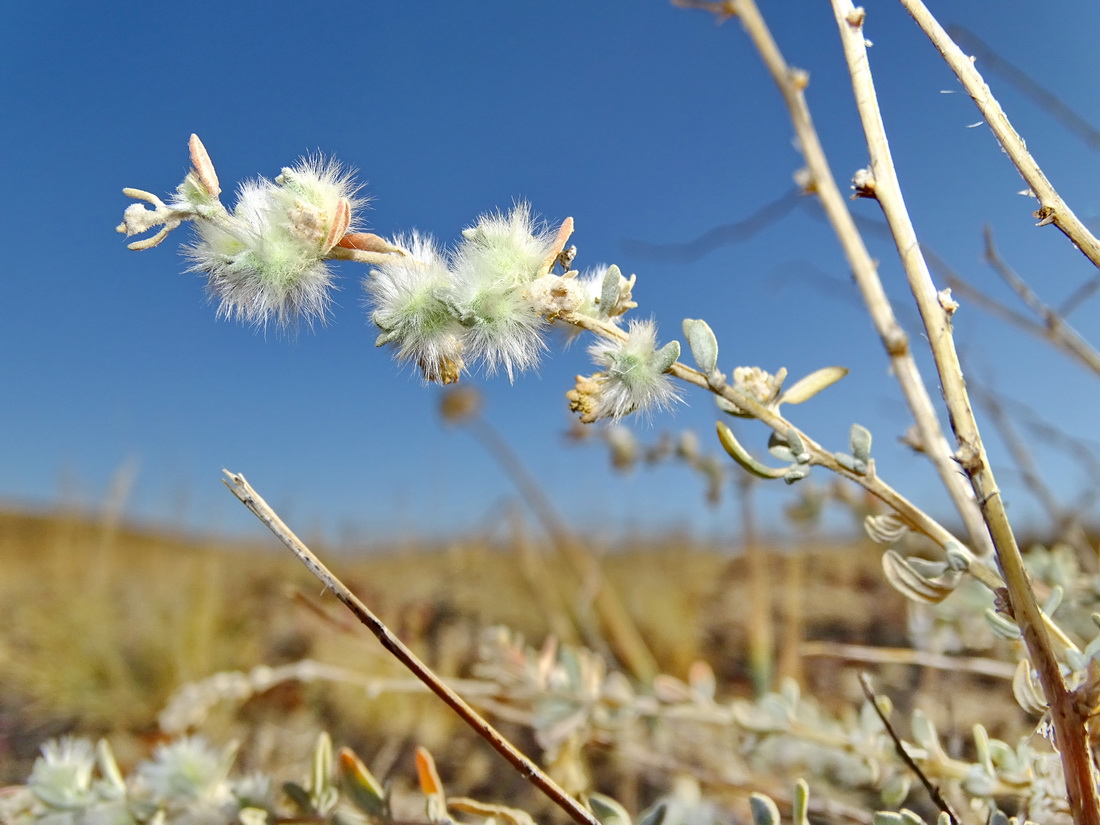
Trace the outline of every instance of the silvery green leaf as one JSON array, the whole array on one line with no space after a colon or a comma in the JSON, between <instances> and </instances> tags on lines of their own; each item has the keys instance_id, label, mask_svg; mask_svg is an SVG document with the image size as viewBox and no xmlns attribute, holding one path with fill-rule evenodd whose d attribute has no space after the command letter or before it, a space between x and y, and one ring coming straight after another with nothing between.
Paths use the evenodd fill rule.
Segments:
<instances>
[{"instance_id":1,"label":"silvery green leaf","mask_svg":"<svg viewBox=\"0 0 1100 825\"><path fill-rule=\"evenodd\" d=\"M783 476L784 482L789 485L805 478L810 474L810 467L799 465L795 465L788 469Z\"/></svg>"},{"instance_id":2,"label":"silvery green leaf","mask_svg":"<svg viewBox=\"0 0 1100 825\"><path fill-rule=\"evenodd\" d=\"M992 764L999 770L1002 768L1012 769L1018 767L1018 757L1014 749L1005 742L994 738L989 738L987 746Z\"/></svg>"},{"instance_id":3,"label":"silvery green leaf","mask_svg":"<svg viewBox=\"0 0 1100 825\"><path fill-rule=\"evenodd\" d=\"M914 740L919 745L933 758L946 757L946 753L943 749L934 724L925 714L918 709L913 711L911 718L911 729Z\"/></svg>"},{"instance_id":4,"label":"silvery green leaf","mask_svg":"<svg viewBox=\"0 0 1100 825\"><path fill-rule=\"evenodd\" d=\"M1065 650L1064 655L1068 666L1071 672L1076 672L1084 670L1087 666L1087 658L1079 651L1070 648Z\"/></svg>"},{"instance_id":5,"label":"silvery green leaf","mask_svg":"<svg viewBox=\"0 0 1100 825\"><path fill-rule=\"evenodd\" d=\"M588 801L594 815L604 825L632 825L632 819L624 807L618 802L612 798L602 794L594 793L589 796Z\"/></svg>"},{"instance_id":6,"label":"silvery green leaf","mask_svg":"<svg viewBox=\"0 0 1100 825\"><path fill-rule=\"evenodd\" d=\"M654 368L660 373L665 373L676 363L680 356L681 348L679 341L671 341L657 351L654 355Z\"/></svg>"},{"instance_id":7,"label":"silvery green leaf","mask_svg":"<svg viewBox=\"0 0 1100 825\"><path fill-rule=\"evenodd\" d=\"M753 418L752 414L745 411L738 407L732 402L720 395L715 395L716 403L720 410L730 415L741 418Z\"/></svg>"},{"instance_id":8,"label":"silvery green leaf","mask_svg":"<svg viewBox=\"0 0 1100 825\"><path fill-rule=\"evenodd\" d=\"M878 695L875 704L865 700L860 706L859 713L859 729L869 738L885 732L885 727L881 718L876 710L876 705L887 717L892 713L892 707L889 697L885 695Z\"/></svg>"},{"instance_id":9,"label":"silvery green leaf","mask_svg":"<svg viewBox=\"0 0 1100 825\"><path fill-rule=\"evenodd\" d=\"M850 430L850 449L853 456L856 460L865 464L870 460L870 453L872 441L871 433L864 427L858 424L853 424Z\"/></svg>"},{"instance_id":10,"label":"silvery green leaf","mask_svg":"<svg viewBox=\"0 0 1100 825\"><path fill-rule=\"evenodd\" d=\"M1018 662L1012 681L1012 688L1014 697L1021 708L1034 715L1042 715L1048 710L1048 705L1040 688L1033 678L1030 663L1027 659L1023 659Z\"/></svg>"},{"instance_id":11,"label":"silvery green leaf","mask_svg":"<svg viewBox=\"0 0 1100 825\"><path fill-rule=\"evenodd\" d=\"M737 440L731 429L724 422L718 421L717 426L717 431L720 442L728 454L740 465L752 474L765 479L773 479L783 477L787 472L787 468L772 468L762 464L752 457Z\"/></svg>"},{"instance_id":12,"label":"silvery green leaf","mask_svg":"<svg viewBox=\"0 0 1100 825\"><path fill-rule=\"evenodd\" d=\"M664 820L668 809L668 805L665 801L661 801L643 813L639 821L638 825L663 825Z\"/></svg>"},{"instance_id":13,"label":"silvery green leaf","mask_svg":"<svg viewBox=\"0 0 1100 825\"><path fill-rule=\"evenodd\" d=\"M1064 588L1060 585L1055 585L1052 589L1049 597L1042 607L1043 612L1049 616L1053 616L1060 606L1064 596Z\"/></svg>"},{"instance_id":14,"label":"silvery green leaf","mask_svg":"<svg viewBox=\"0 0 1100 825\"><path fill-rule=\"evenodd\" d=\"M809 793L808 784L801 778L796 781L792 804L792 825L809 825L808 813Z\"/></svg>"},{"instance_id":15,"label":"silvery green leaf","mask_svg":"<svg viewBox=\"0 0 1100 825\"><path fill-rule=\"evenodd\" d=\"M793 463L795 462L795 455L785 440L777 434L773 432L769 437L768 446L768 452L775 458L782 461Z\"/></svg>"},{"instance_id":16,"label":"silvery green leaf","mask_svg":"<svg viewBox=\"0 0 1100 825\"><path fill-rule=\"evenodd\" d=\"M946 561L950 568L957 571L964 572L968 570L973 559L973 557L969 550L957 542L948 540L943 546Z\"/></svg>"},{"instance_id":17,"label":"silvery green leaf","mask_svg":"<svg viewBox=\"0 0 1100 825\"><path fill-rule=\"evenodd\" d=\"M309 789L316 803L327 789L331 787L333 775L333 753L331 737L324 730L319 736L315 748L311 765Z\"/></svg>"},{"instance_id":18,"label":"silvery green leaf","mask_svg":"<svg viewBox=\"0 0 1100 825\"><path fill-rule=\"evenodd\" d=\"M801 688L798 682L792 678L784 678L779 687L779 695L783 700L792 713L797 710L801 702Z\"/></svg>"},{"instance_id":19,"label":"silvery green leaf","mask_svg":"<svg viewBox=\"0 0 1100 825\"><path fill-rule=\"evenodd\" d=\"M296 783L288 781L283 783L282 788L283 792L294 804L302 816L311 816L315 814L309 792Z\"/></svg>"},{"instance_id":20,"label":"silvery green leaf","mask_svg":"<svg viewBox=\"0 0 1100 825\"><path fill-rule=\"evenodd\" d=\"M904 809L900 812L883 811L874 813L872 819L873 825L928 825L920 817L907 809Z\"/></svg>"},{"instance_id":21,"label":"silvery green leaf","mask_svg":"<svg viewBox=\"0 0 1100 825\"><path fill-rule=\"evenodd\" d=\"M996 788L996 778L988 772L979 764L973 764L970 768L962 783L962 789L974 797L985 798L992 796Z\"/></svg>"},{"instance_id":22,"label":"silvery green leaf","mask_svg":"<svg viewBox=\"0 0 1100 825\"><path fill-rule=\"evenodd\" d=\"M925 604L937 604L953 592L961 580L961 573L947 569L946 564L928 562L922 559L904 558L892 550L888 550L883 554L882 563L884 572L889 583L903 595L915 602Z\"/></svg>"},{"instance_id":23,"label":"silvery green leaf","mask_svg":"<svg viewBox=\"0 0 1100 825\"><path fill-rule=\"evenodd\" d=\"M609 317L619 300L620 296L621 271L617 265L609 266L601 284L600 313L602 317Z\"/></svg>"},{"instance_id":24,"label":"silvery green leaf","mask_svg":"<svg viewBox=\"0 0 1100 825\"><path fill-rule=\"evenodd\" d=\"M784 392L779 398L778 404L799 404L809 399L847 375L850 370L842 367L827 367L818 370L802 378Z\"/></svg>"},{"instance_id":25,"label":"silvery green leaf","mask_svg":"<svg viewBox=\"0 0 1100 825\"><path fill-rule=\"evenodd\" d=\"M703 373L708 375L717 369L718 353L718 343L714 333L705 320L683 319L683 331L687 340L696 364Z\"/></svg>"},{"instance_id":26,"label":"silvery green leaf","mask_svg":"<svg viewBox=\"0 0 1100 825\"><path fill-rule=\"evenodd\" d=\"M1010 825L1010 821L1008 816L998 809L995 809L989 818L988 825Z\"/></svg>"},{"instance_id":27,"label":"silvery green leaf","mask_svg":"<svg viewBox=\"0 0 1100 825\"><path fill-rule=\"evenodd\" d=\"M1100 635L1092 639L1084 649L1083 654L1087 661L1095 660L1099 651L1100 653Z\"/></svg>"},{"instance_id":28,"label":"silvery green leaf","mask_svg":"<svg viewBox=\"0 0 1100 825\"><path fill-rule=\"evenodd\" d=\"M850 455L840 452L833 453L834 460L844 469L856 475L866 475L868 467L866 463Z\"/></svg>"},{"instance_id":29,"label":"silvery green leaf","mask_svg":"<svg viewBox=\"0 0 1100 825\"><path fill-rule=\"evenodd\" d=\"M993 632L1002 639L1013 641L1021 638L1021 633L1014 621L990 608L984 612L985 617Z\"/></svg>"},{"instance_id":30,"label":"silvery green leaf","mask_svg":"<svg viewBox=\"0 0 1100 825\"><path fill-rule=\"evenodd\" d=\"M880 792L880 797L884 805L895 807L901 804L907 798L911 785L910 775L903 773L895 773L890 776L884 784Z\"/></svg>"},{"instance_id":31,"label":"silvery green leaf","mask_svg":"<svg viewBox=\"0 0 1100 825\"><path fill-rule=\"evenodd\" d=\"M124 792L126 784L108 741L101 738L96 742L96 759L101 775L114 790Z\"/></svg>"},{"instance_id":32,"label":"silvery green leaf","mask_svg":"<svg viewBox=\"0 0 1100 825\"><path fill-rule=\"evenodd\" d=\"M760 793L753 793L750 797L750 807L754 825L782 825L777 805L767 796Z\"/></svg>"},{"instance_id":33,"label":"silvery green leaf","mask_svg":"<svg viewBox=\"0 0 1100 825\"><path fill-rule=\"evenodd\" d=\"M899 541L910 529L907 524L898 517L892 514L881 514L865 516L864 523L865 530L870 538L875 542L882 545L892 545Z\"/></svg>"},{"instance_id":34,"label":"silvery green leaf","mask_svg":"<svg viewBox=\"0 0 1100 825\"><path fill-rule=\"evenodd\" d=\"M989 775L993 775L993 761L989 755L989 732L983 725L974 725L974 745L978 763Z\"/></svg>"},{"instance_id":35,"label":"silvery green leaf","mask_svg":"<svg viewBox=\"0 0 1100 825\"><path fill-rule=\"evenodd\" d=\"M810 457L809 453L806 451L805 446L797 429L790 427L785 434L785 439L796 460L800 463L805 463L809 461Z\"/></svg>"}]
</instances>

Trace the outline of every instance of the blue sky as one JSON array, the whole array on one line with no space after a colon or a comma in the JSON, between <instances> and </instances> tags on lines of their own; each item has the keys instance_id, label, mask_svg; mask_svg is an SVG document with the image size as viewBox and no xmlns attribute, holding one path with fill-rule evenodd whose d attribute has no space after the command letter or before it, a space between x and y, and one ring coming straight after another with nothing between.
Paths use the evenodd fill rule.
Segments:
<instances>
[{"instance_id":1,"label":"blue sky","mask_svg":"<svg viewBox=\"0 0 1100 825\"><path fill-rule=\"evenodd\" d=\"M134 518L212 531L251 532L251 518L218 483L222 466L243 472L296 528L333 537L445 533L485 527L513 493L505 477L466 433L438 423L438 394L377 349L361 303L361 268L345 264L331 325L289 337L220 321L176 250L184 232L155 250L133 253L113 230L125 208L124 185L168 194L187 171L187 135L203 137L227 192L250 175L272 176L305 152L322 150L359 169L373 202L367 221L382 236L416 227L448 242L480 214L525 198L548 220L575 218L579 267L612 262L638 275L639 315L657 317L664 340L678 336L683 317L705 317L720 336L723 366L787 367L794 378L827 364L851 367L849 378L791 416L819 440L843 450L853 420L874 431L880 472L934 513L950 512L929 470L893 442L910 423L875 334L858 305L838 245L807 199L750 238L695 257L654 254L631 242L677 243L745 217L789 191L800 163L781 101L738 25L655 1L273 4L256 2L167 4L25 3L7 10L0 37L0 102L5 113L1 299L7 311L0 327L0 501L16 505L101 504L121 468L137 473L126 512ZM966 278L1010 303L1012 299L980 260L982 225L992 225L1005 258L1054 305L1095 274L1054 228L1036 229L1020 180L933 49L896 3L874 3L866 22L876 80L908 204L921 237ZM705 536L728 531L735 510L707 511L696 478L673 466L614 477L602 449L568 444L565 392L577 372L591 372L582 346L554 350L535 374L474 380L486 393L486 414L572 519L607 532L692 526ZM1096 5L1005 3L940 3L943 22L965 25L1091 121L1100 123L1100 56L1095 48L1100 12ZM1098 397L1094 376L965 302L955 323L969 371L1067 432L1093 437ZM867 160L828 3L793 0L763 7L789 60L811 72L809 100L835 175L844 182ZM987 78L1054 183L1082 218L1100 220L1096 154L1012 86L991 72ZM687 392L690 404L640 430L645 440L665 429L695 428L713 450L714 405L699 392ZM1080 493L1087 477L1052 444L1032 438L1037 461L1051 483L1068 498ZM907 288L887 241L870 239L889 291L902 304ZM1011 506L1026 519L1034 510L1013 472L1001 479ZM1070 319L1085 336L1096 334L1097 297ZM786 488L763 497L769 509L787 499ZM877 219L874 203L858 202L856 215ZM748 442L762 446L765 432L742 427ZM915 312L899 307L900 318L915 333Z\"/></svg>"}]
</instances>

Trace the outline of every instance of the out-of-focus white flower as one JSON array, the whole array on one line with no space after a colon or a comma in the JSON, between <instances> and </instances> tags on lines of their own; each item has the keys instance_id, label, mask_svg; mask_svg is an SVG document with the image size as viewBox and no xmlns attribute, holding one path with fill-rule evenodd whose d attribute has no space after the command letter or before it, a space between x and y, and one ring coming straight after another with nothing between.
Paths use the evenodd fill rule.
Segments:
<instances>
[{"instance_id":1,"label":"out-of-focus white flower","mask_svg":"<svg viewBox=\"0 0 1100 825\"><path fill-rule=\"evenodd\" d=\"M5 798L0 806L0 821L41 825L134 825L135 819L128 806L121 780L96 778L97 755L91 743L83 739L67 738L48 742L42 747L42 756L36 761L26 786L20 793Z\"/></svg>"},{"instance_id":2,"label":"out-of-focus white flower","mask_svg":"<svg viewBox=\"0 0 1100 825\"><path fill-rule=\"evenodd\" d=\"M232 788L234 795L242 807L255 808L271 811L276 809L276 795L274 783L271 777L259 772L253 772L232 782Z\"/></svg>"},{"instance_id":3,"label":"out-of-focus white flower","mask_svg":"<svg viewBox=\"0 0 1100 825\"><path fill-rule=\"evenodd\" d=\"M79 808L90 804L94 798L92 779L95 766L95 757L93 745L87 740L66 737L60 740L52 740L42 745L42 754L35 762L27 784L34 795L51 807L62 808Z\"/></svg>"},{"instance_id":4,"label":"out-of-focus white flower","mask_svg":"<svg viewBox=\"0 0 1100 825\"><path fill-rule=\"evenodd\" d=\"M372 320L382 331L375 344L393 343L398 360L418 364L426 381L447 384L457 381L463 368L463 337L467 330L459 321L449 297L453 278L445 258L432 239L415 233L395 238L393 243L406 251L405 256L393 256L392 260L377 266L363 284L373 305Z\"/></svg>"},{"instance_id":5,"label":"out-of-focus white flower","mask_svg":"<svg viewBox=\"0 0 1100 825\"><path fill-rule=\"evenodd\" d=\"M217 750L201 737L186 737L157 747L152 760L139 765L135 773L140 794L152 804L165 811L168 820L181 825L211 825L231 821L239 807L227 778L235 753L235 746Z\"/></svg>"},{"instance_id":6,"label":"out-of-focus white flower","mask_svg":"<svg viewBox=\"0 0 1100 825\"><path fill-rule=\"evenodd\" d=\"M590 423L603 418L619 418L637 411L648 412L655 408L667 408L680 397L666 372L679 357L679 343L674 341L658 350L656 346L656 327L654 321L631 321L626 341L601 340L591 346L589 352L595 363L605 369L589 377L579 377L575 388L568 393L571 409L581 413L583 422Z\"/></svg>"}]
</instances>

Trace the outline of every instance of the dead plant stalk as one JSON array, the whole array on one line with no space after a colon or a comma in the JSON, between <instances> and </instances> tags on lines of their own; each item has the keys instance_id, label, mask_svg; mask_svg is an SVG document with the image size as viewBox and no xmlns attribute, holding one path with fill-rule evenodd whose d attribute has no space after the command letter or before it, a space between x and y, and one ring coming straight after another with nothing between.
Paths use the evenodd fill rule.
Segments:
<instances>
[{"instance_id":1,"label":"dead plant stalk","mask_svg":"<svg viewBox=\"0 0 1100 825\"><path fill-rule=\"evenodd\" d=\"M976 501L964 479L960 476L931 399L911 351L907 335L898 323L877 271L877 265L867 248L833 176L815 128L804 94L807 77L787 63L753 0L732 0L725 6L737 16L784 99L809 175L808 190L816 194L827 219L839 241L867 310L890 361L892 374L896 377L919 433L922 448L931 461L965 525L971 546L979 556L991 556L993 548Z\"/></svg>"},{"instance_id":2,"label":"dead plant stalk","mask_svg":"<svg viewBox=\"0 0 1100 825\"><path fill-rule=\"evenodd\" d=\"M905 205L891 155L871 75L862 28L864 13L848 0L832 0L833 6L870 155L872 177L866 191L877 200L888 223L926 330L958 444L957 459L969 478L994 543L1008 593L1013 617L1019 626L1048 703L1065 774L1070 805L1076 824L1100 825L1100 811L1086 729L1071 692L1066 687L1044 625L1043 617L1030 585L970 403L952 334L951 313L938 297Z\"/></svg>"},{"instance_id":3,"label":"dead plant stalk","mask_svg":"<svg viewBox=\"0 0 1100 825\"><path fill-rule=\"evenodd\" d=\"M961 50L920 0L900 0L902 5L929 38L975 103L1003 149L1029 187L1028 193L1037 199L1040 208L1034 213L1040 226L1052 223L1069 238L1080 251L1096 266L1100 268L1100 242L1082 223L1053 187L1015 129L975 66L973 60Z\"/></svg>"},{"instance_id":4,"label":"dead plant stalk","mask_svg":"<svg viewBox=\"0 0 1100 825\"><path fill-rule=\"evenodd\" d=\"M384 647L482 737L488 741L522 776L533 784L580 825L601 825L596 818L499 732L429 668L328 569L290 529L241 474L223 470L225 484L242 503L335 595L378 639Z\"/></svg>"}]
</instances>

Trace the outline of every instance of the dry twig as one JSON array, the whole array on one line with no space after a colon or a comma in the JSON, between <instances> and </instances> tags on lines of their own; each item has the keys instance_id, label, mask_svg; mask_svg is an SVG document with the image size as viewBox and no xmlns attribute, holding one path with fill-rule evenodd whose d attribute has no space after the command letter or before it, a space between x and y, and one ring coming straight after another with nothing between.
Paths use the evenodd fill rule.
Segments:
<instances>
[{"instance_id":1,"label":"dry twig","mask_svg":"<svg viewBox=\"0 0 1100 825\"><path fill-rule=\"evenodd\" d=\"M522 776L533 784L580 825L601 825L597 819L509 741L436 675L402 642L313 554L241 475L226 470L224 482L239 500L292 551L321 582L378 638L382 645L472 728L492 745Z\"/></svg>"}]
</instances>

